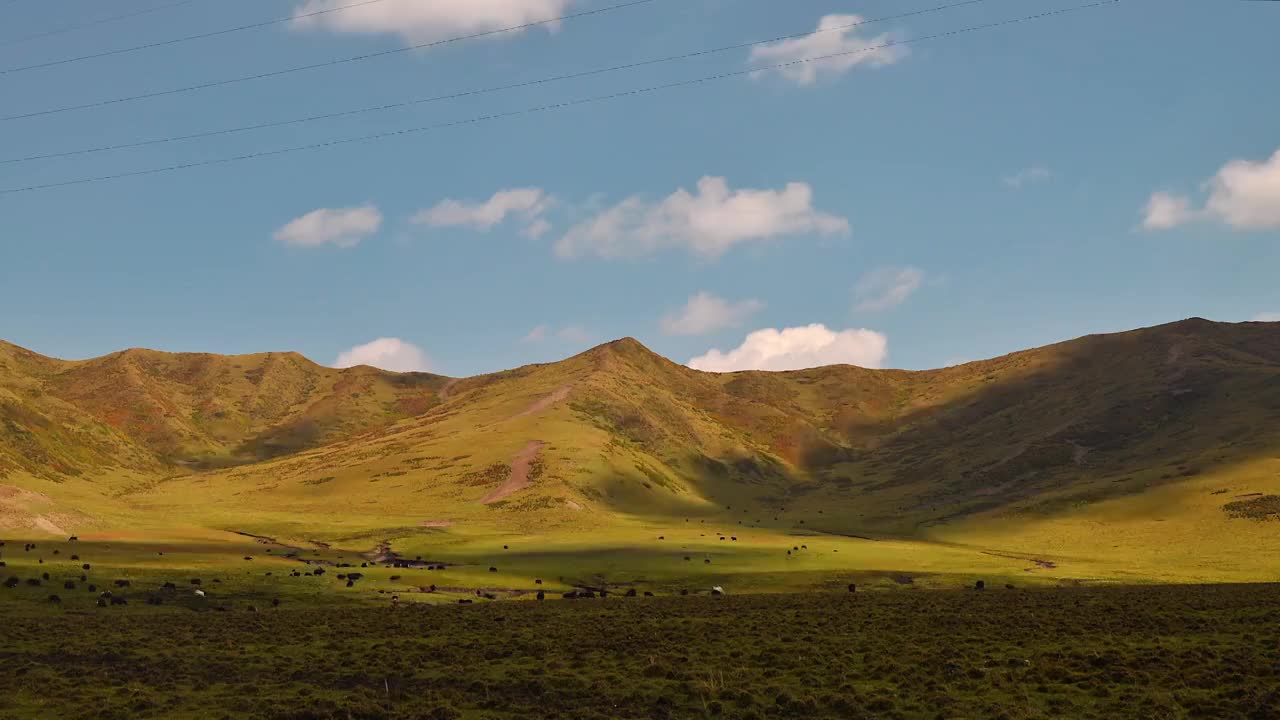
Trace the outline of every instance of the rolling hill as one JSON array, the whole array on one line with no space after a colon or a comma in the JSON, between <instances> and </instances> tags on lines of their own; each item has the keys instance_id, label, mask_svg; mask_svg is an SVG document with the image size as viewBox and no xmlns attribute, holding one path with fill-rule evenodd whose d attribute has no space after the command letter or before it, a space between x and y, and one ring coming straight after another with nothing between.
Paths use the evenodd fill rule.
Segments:
<instances>
[{"instance_id":1,"label":"rolling hill","mask_svg":"<svg viewBox=\"0 0 1280 720\"><path fill-rule=\"evenodd\" d=\"M179 532L179 528L242 532L361 547L392 540L404 547L484 545L505 537L540 537L545 545L623 547L660 529L705 525L776 537L812 535L972 548L993 556L1055 556L1037 567L1080 565L1080 576L1258 577L1279 567L1280 547L1265 504L1280 491L1280 324L1225 324L1193 319L1124 333L1092 336L956 367L918 372L837 366L790 372L702 373L668 361L627 338L558 362L465 379L354 368L334 371L290 352L233 357L131 350L88 361L63 362L0 343L0 525L9 532L45 530ZM886 566L929 565L910 550L867 561Z\"/></svg>"}]
</instances>

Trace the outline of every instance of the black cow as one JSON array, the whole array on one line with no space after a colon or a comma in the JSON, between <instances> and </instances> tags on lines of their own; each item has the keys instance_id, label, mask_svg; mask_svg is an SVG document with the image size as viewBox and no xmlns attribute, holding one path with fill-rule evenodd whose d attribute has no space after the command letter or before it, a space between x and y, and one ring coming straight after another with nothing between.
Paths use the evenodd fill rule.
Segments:
<instances>
[{"instance_id":1,"label":"black cow","mask_svg":"<svg viewBox=\"0 0 1280 720\"><path fill-rule=\"evenodd\" d=\"M536 595L536 600L541 601L545 599L545 594L542 590L538 591Z\"/></svg>"},{"instance_id":2,"label":"black cow","mask_svg":"<svg viewBox=\"0 0 1280 720\"><path fill-rule=\"evenodd\" d=\"M649 591L645 591L643 594L644 597L654 597L654 593L653 593Z\"/></svg>"},{"instance_id":3,"label":"black cow","mask_svg":"<svg viewBox=\"0 0 1280 720\"><path fill-rule=\"evenodd\" d=\"M7 588L13 588L20 584L21 581L16 577L11 577L5 580L4 585Z\"/></svg>"},{"instance_id":4,"label":"black cow","mask_svg":"<svg viewBox=\"0 0 1280 720\"><path fill-rule=\"evenodd\" d=\"M625 597L637 597L637 591L633 588L631 588L625 593Z\"/></svg>"},{"instance_id":5,"label":"black cow","mask_svg":"<svg viewBox=\"0 0 1280 720\"><path fill-rule=\"evenodd\" d=\"M61 597L55 594L49 596L47 600L49 603L58 604L62 603Z\"/></svg>"},{"instance_id":6,"label":"black cow","mask_svg":"<svg viewBox=\"0 0 1280 720\"><path fill-rule=\"evenodd\" d=\"M975 584L974 589L980 591L985 590L985 581L979 579Z\"/></svg>"},{"instance_id":7,"label":"black cow","mask_svg":"<svg viewBox=\"0 0 1280 720\"><path fill-rule=\"evenodd\" d=\"M75 590L76 586L75 582L69 580L64 582L64 589L71 590Z\"/></svg>"}]
</instances>

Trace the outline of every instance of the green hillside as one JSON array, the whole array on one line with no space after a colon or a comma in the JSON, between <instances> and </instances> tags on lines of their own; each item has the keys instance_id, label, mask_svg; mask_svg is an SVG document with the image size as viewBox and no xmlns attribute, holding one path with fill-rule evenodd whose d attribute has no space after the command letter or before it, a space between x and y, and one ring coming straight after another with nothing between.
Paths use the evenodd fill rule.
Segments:
<instances>
[{"instance_id":1,"label":"green hillside","mask_svg":"<svg viewBox=\"0 0 1280 720\"><path fill-rule=\"evenodd\" d=\"M1203 581L1272 579L1280 569L1280 539L1269 504L1280 491L1280 325L1263 323L1221 324L1196 319L1125 333L1093 336L979 362L924 373L839 366L792 372L701 373L671 362L626 338L562 361L460 380L359 368L333 371L290 352L234 357L132 350L84 362L63 362L0 344L0 532L17 538L77 533L83 540L177 541L236 545L255 535L284 548L433 556L480 570L502 556L514 587L533 575L681 581L706 576L764 589L866 575L891 584L905 577L927 584L977 574L1043 580Z\"/></svg>"}]
</instances>

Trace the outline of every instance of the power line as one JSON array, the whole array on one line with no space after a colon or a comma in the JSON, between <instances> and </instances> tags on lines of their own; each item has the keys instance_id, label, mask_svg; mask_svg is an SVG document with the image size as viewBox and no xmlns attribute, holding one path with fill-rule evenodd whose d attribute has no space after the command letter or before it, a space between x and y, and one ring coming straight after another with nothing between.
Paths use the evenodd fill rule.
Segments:
<instances>
[{"instance_id":1,"label":"power line","mask_svg":"<svg viewBox=\"0 0 1280 720\"><path fill-rule=\"evenodd\" d=\"M178 44L201 39L205 39L322 15L380 3L387 0L364 0L360 2L298 15L273 19L220 30L207 32L139 45L21 66L4 69L0 69L0 75L4 75L69 64L92 59L96 59Z\"/></svg>"},{"instance_id":2,"label":"power line","mask_svg":"<svg viewBox=\"0 0 1280 720\"><path fill-rule=\"evenodd\" d=\"M0 42L0 48L9 47L44 38L119 21L189 4L198 0L179 0L179 1L112 16L81 24L67 26L35 34Z\"/></svg>"},{"instance_id":3,"label":"power line","mask_svg":"<svg viewBox=\"0 0 1280 720\"><path fill-rule=\"evenodd\" d=\"M695 86L715 81L786 68L926 41L945 38L1052 17L1089 9L1118 4L1122 0L1101 0L1096 2L1008 20L974 26L847 51L724 73L608 94L430 125L283 148L154 168L0 190L0 196L166 173L195 168L212 166L365 142L377 141L435 130L483 123L500 119L535 114L678 88Z\"/></svg>"},{"instance_id":4,"label":"power line","mask_svg":"<svg viewBox=\"0 0 1280 720\"><path fill-rule=\"evenodd\" d=\"M989 0L964 0L954 3L888 16L879 17L816 30L779 36L763 40L740 43L704 50L548 77L529 81L466 91L375 106L203 132L67 151L0 160L2 165L136 148L232 134L391 110L423 104L476 96L574 79L705 56L797 38L832 32L840 32L866 25L917 16L985 2Z\"/></svg>"},{"instance_id":5,"label":"power line","mask_svg":"<svg viewBox=\"0 0 1280 720\"><path fill-rule=\"evenodd\" d=\"M285 75L303 71L329 67L454 43L557 23L567 20L596 15L655 2L659 0L631 0L623 3L499 29L486 31L409 46L268 72L136 95L0 117L0 122L4 122L45 116L79 110L102 107L145 99L173 95Z\"/></svg>"}]
</instances>

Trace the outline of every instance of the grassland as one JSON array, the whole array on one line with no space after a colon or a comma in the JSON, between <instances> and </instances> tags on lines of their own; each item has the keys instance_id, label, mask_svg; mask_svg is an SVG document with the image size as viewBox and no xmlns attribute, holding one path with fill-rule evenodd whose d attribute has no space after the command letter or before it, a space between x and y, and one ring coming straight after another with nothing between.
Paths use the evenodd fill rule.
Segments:
<instances>
[{"instance_id":1,"label":"grassland","mask_svg":"<svg viewBox=\"0 0 1280 720\"><path fill-rule=\"evenodd\" d=\"M641 597L437 607L280 606L251 613L239 602L228 612L165 606L134 614L116 606L83 612L6 615L0 655L0 717L45 718L418 719L595 718L830 718L834 720L969 718L1204 718L1252 720L1280 717L1280 653L1275 640L1280 588L1275 584L987 590L696 597Z\"/></svg>"},{"instance_id":2,"label":"grassland","mask_svg":"<svg viewBox=\"0 0 1280 720\"><path fill-rule=\"evenodd\" d=\"M1133 332L1091 337L952 368L922 372L833 367L785 373L704 374L670 362L630 340L616 341L563 361L470 378L322 368L290 352L237 357L133 351L68 363L0 343L0 537L9 540L0 577L45 572L35 556L14 551L32 540L50 548L74 534L104 572L147 580L170 573L213 572L263 601L294 590L261 574L268 548L283 570L307 560L330 562L378 556L380 548L449 565L441 587L530 591L536 578L560 587L619 585L667 593L722 584L736 592L784 592L866 584L961 587L979 578L1025 584L1273 581L1280 572L1280 537L1268 498L1280 495L1280 330L1267 322L1230 325L1191 320ZM382 603L378 589L397 591L417 602L446 601L409 591L432 580L380 567L352 588L312 583L339 598ZM516 467L526 470L527 486L494 501Z\"/></svg>"}]
</instances>

